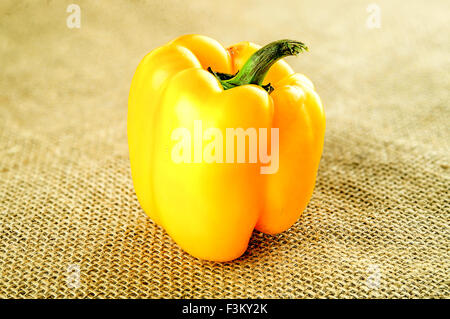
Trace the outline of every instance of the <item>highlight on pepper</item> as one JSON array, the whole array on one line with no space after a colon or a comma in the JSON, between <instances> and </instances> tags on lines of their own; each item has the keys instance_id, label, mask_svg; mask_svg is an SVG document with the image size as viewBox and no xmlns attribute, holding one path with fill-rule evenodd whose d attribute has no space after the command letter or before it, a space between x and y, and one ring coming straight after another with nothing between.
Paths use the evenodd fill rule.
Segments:
<instances>
[{"instance_id":1,"label":"highlight on pepper","mask_svg":"<svg viewBox=\"0 0 450 319\"><path fill-rule=\"evenodd\" d=\"M183 250L200 259L216 261L229 261L240 257L246 250L253 230L274 234L285 231L295 223L307 205L313 192L325 135L325 117L321 101L312 83L306 76L295 72L282 58L306 51L307 47L302 42L290 40L275 41L263 47L249 42L241 42L226 49L214 39L200 35L184 35L152 51L143 58L136 70L131 85L128 103L127 131L132 179L138 199L144 211L156 224L160 225Z\"/></svg>"}]
</instances>

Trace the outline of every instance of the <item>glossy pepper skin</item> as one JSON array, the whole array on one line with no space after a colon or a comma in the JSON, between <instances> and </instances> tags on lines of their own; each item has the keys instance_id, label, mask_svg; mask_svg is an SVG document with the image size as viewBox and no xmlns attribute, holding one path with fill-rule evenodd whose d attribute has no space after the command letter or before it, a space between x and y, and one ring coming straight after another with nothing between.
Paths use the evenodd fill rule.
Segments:
<instances>
[{"instance_id":1,"label":"glossy pepper skin","mask_svg":"<svg viewBox=\"0 0 450 319\"><path fill-rule=\"evenodd\" d=\"M152 51L140 63L133 78L129 95L127 128L132 178L138 199L143 209L154 222L163 227L181 248L197 258L215 261L230 261L242 255L247 248L253 229L269 234L276 234L284 231L294 224L309 201L313 191L324 140L325 118L321 102L311 82L303 75L296 73L282 60L272 64L262 84L272 83L273 91L269 94L261 85L249 84L241 85L225 90L223 84L208 70L209 66L214 72L236 74L260 47L248 42L241 42L226 49L209 37L198 35L186 35ZM176 142L170 137L173 130L180 127L192 128L194 120L202 120L203 130L213 126L225 132L226 128L279 128L279 168L275 174L260 174L261 163L175 163L171 158L171 149Z\"/></svg>"}]
</instances>

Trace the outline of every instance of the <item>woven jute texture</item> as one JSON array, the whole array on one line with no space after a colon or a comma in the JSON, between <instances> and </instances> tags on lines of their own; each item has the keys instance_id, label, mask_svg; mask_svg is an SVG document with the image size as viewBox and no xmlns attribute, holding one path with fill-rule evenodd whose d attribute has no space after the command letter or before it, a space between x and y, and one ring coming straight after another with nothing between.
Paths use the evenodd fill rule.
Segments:
<instances>
[{"instance_id":1,"label":"woven jute texture","mask_svg":"<svg viewBox=\"0 0 450 319\"><path fill-rule=\"evenodd\" d=\"M380 29L366 22L374 12L365 1L135 1L77 1L81 9L81 29L71 29L66 26L67 6L74 1L0 1L0 298L230 298L234 297L303 298L317 297L342 298L450 297L449 222L449 128L450 48L448 23L449 1L375 1L381 17ZM220 263L200 261L181 251L168 235L144 214L136 198L131 179L126 134L126 120L128 89L137 64L147 52L186 32L209 35L227 46L246 39L260 44L283 38L297 39L309 44L310 52L287 60L296 71L306 74L315 84L324 104L327 118L326 139L315 191L309 205L295 225L282 234L271 236L255 232L246 253L234 262Z\"/></svg>"}]
</instances>

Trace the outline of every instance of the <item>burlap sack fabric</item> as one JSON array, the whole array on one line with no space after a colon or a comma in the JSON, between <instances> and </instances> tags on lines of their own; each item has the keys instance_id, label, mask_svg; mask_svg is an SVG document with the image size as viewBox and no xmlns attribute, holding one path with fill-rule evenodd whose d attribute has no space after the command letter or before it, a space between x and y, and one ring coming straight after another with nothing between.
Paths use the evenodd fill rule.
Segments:
<instances>
[{"instance_id":1,"label":"burlap sack fabric","mask_svg":"<svg viewBox=\"0 0 450 319\"><path fill-rule=\"evenodd\" d=\"M7 298L96 298L263 297L272 298L345 297L435 297L450 297L449 254L449 96L450 74L448 21L449 1L413 2L377 1L381 15L381 28L367 28L367 1L281 1L187 1L75 2L81 6L81 29L71 29L66 26L66 6L73 2L55 1L27 2L1 1L0 9L0 297ZM131 181L126 135L127 94L133 73L139 61L148 51L184 33L204 33L227 45L246 40L264 44L276 39L291 38L303 41L310 46L310 52L288 60L295 70L311 77L324 102L327 118L326 142L313 198L303 215L291 229L274 237L255 232L247 252L238 260L227 263L204 262L187 255L143 213L137 201Z\"/></svg>"}]
</instances>

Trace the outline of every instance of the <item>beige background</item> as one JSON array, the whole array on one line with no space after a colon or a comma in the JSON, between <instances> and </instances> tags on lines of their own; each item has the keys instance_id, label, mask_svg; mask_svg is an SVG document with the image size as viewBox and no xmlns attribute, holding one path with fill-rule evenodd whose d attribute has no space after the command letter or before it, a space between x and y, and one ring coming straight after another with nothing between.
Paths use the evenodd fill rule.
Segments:
<instances>
[{"instance_id":1,"label":"beige background","mask_svg":"<svg viewBox=\"0 0 450 319\"><path fill-rule=\"evenodd\" d=\"M146 297L257 297L280 298L329 297L450 297L449 254L449 128L450 48L448 23L449 1L375 1L381 8L381 29L366 28L368 1L72 1L0 1L0 297ZM211 36L227 46L245 39L261 44L282 38L298 39L310 45L310 53L286 60L296 69L311 78L324 102L327 118L326 140L316 188L310 204L300 219L288 232L275 236L254 234L247 252L239 260L223 264L199 261L182 252L163 231L144 215L137 202L130 178L126 134L127 95L133 73L140 59L149 51L184 33L199 33ZM81 6L81 30L66 27L66 6L73 2ZM80 286L69 271L69 267L80 270Z\"/></svg>"}]
</instances>

